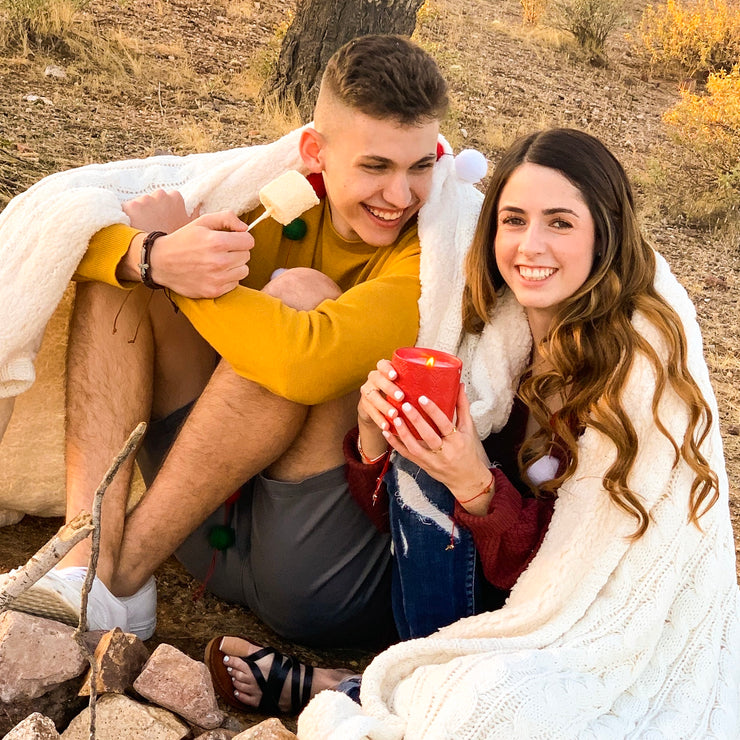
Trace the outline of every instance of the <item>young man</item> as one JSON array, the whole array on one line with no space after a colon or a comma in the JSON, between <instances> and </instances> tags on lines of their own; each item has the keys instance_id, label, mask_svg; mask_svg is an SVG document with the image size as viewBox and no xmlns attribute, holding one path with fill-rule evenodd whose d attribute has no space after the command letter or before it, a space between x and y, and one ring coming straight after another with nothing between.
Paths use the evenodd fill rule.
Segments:
<instances>
[{"instance_id":1,"label":"young man","mask_svg":"<svg viewBox=\"0 0 740 740\"><path fill-rule=\"evenodd\" d=\"M90 508L93 491L128 433L141 419L153 419L139 461L149 489L131 514L125 515L132 465L108 489L103 510L100 561L87 613L91 628L121 627L149 638L155 626L156 589L151 573L173 552L216 595L248 606L278 633L295 640L341 645L376 635L389 623L388 544L347 495L341 440L355 421L357 390L376 361L398 346L414 343L418 324L419 254L416 215L429 193L436 156L439 120L447 106L446 86L432 58L405 38L373 35L351 42L331 57L315 110L315 124L300 133L299 152L306 170L320 175L327 196L304 216L306 235L295 239L269 218L247 233L245 225L259 214L212 213L191 220L178 194L159 192L124 205L132 226L112 225L95 234L77 271L79 283L69 342L67 421L67 515ZM75 617L89 550L85 542L13 606L49 615ZM142 287L142 243L155 230L166 234L150 240L148 287ZM272 280L275 268L289 269Z\"/></svg>"}]
</instances>

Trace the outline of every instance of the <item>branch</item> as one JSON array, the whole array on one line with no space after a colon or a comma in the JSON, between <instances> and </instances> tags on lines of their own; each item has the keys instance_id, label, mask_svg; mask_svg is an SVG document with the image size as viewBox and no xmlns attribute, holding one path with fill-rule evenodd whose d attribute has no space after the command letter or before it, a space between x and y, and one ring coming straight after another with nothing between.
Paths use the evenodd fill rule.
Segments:
<instances>
[{"instance_id":1,"label":"branch","mask_svg":"<svg viewBox=\"0 0 740 740\"><path fill-rule=\"evenodd\" d=\"M91 668L89 705L90 711L90 739L94 740L95 736L97 689L97 666L94 656L84 639L84 634L87 630L87 609L89 594L94 581L99 557L101 529L101 516L103 496L121 466L138 447L148 426L145 422L140 422L130 435L124 446L115 458L96 491L93 500L92 520L93 528L91 550L85 581L82 586L79 623L74 635L76 641L89 663Z\"/></svg>"},{"instance_id":2,"label":"branch","mask_svg":"<svg viewBox=\"0 0 740 740\"><path fill-rule=\"evenodd\" d=\"M9 604L29 588L53 568L75 545L86 538L94 530L92 516L89 512L82 511L71 521L63 525L53 537L21 568L9 577L8 581L0 588L0 613L8 608Z\"/></svg>"}]
</instances>

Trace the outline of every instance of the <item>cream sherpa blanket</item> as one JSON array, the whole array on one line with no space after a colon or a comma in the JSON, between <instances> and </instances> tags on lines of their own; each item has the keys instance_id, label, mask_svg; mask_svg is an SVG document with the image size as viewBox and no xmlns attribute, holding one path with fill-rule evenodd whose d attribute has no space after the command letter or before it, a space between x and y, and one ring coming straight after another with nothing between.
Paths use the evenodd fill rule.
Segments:
<instances>
[{"instance_id":1,"label":"cream sherpa blanket","mask_svg":"<svg viewBox=\"0 0 740 740\"><path fill-rule=\"evenodd\" d=\"M504 608L462 620L429 637L398 644L379 655L364 673L361 692L362 708L341 693L326 691L316 696L298 719L300 740L399 740L573 738L655 739L740 738L740 603L735 572L735 553L728 509L728 491L716 404L709 380L693 305L660 256L655 285L680 314L688 337L690 369L713 410L714 424L702 450L719 476L720 499L701 520L702 531L687 523L688 497L693 473L684 465L673 467L674 450L654 426L649 402L654 386L653 373L644 358L636 361L622 399L639 436L639 454L629 481L652 515L647 533L634 543L628 538L636 523L611 504L602 486L603 473L616 457L614 447L604 436L589 428L579 441L579 467L559 491L552 522L538 554L516 584ZM502 403L477 419L478 431L500 426L502 413L507 414L530 339L527 325L516 319L516 305L511 300L501 303L481 340L466 338L459 351L468 363L474 358L479 365L472 383L479 396L483 382ZM439 299L422 295L423 341L453 350L460 335L459 302L453 299L460 280L447 282ZM682 439L688 414L673 394L667 394L660 407L661 418L676 440ZM661 346L654 328L639 314L633 324L655 346Z\"/></svg>"},{"instance_id":2,"label":"cream sherpa blanket","mask_svg":"<svg viewBox=\"0 0 740 740\"><path fill-rule=\"evenodd\" d=\"M159 188L181 191L189 213L199 204L202 214L226 209L240 214L258 205L258 189L289 168L306 172L298 151L301 128L270 144L221 152L183 157L166 156L83 167L49 176L12 200L0 215L0 384L0 439L4 432L13 407L13 398L34 383L34 361L45 328L91 238L100 229L114 223L129 223L121 208L121 203ZM419 216L419 231L422 248L422 279L430 282L423 290L437 296L445 286L445 272L456 276L457 255L470 243L483 196L471 185L458 179L449 145L442 139L446 153L435 166L430 197ZM54 492L57 501L49 502L50 511L44 511L44 502L33 499L49 495L45 491L24 490L22 505L35 514L60 514L63 491ZM18 500L6 507L0 495L0 521L3 508L17 508ZM427 334L440 334L439 326ZM485 405L495 405L493 397Z\"/></svg>"}]
</instances>

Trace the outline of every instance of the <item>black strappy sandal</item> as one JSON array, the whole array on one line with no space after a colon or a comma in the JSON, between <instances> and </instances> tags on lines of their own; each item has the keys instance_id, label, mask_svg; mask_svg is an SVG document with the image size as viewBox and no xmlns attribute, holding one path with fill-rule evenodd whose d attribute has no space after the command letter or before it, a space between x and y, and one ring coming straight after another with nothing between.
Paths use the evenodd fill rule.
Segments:
<instances>
[{"instance_id":1,"label":"black strappy sandal","mask_svg":"<svg viewBox=\"0 0 740 740\"><path fill-rule=\"evenodd\" d=\"M262 697L259 704L256 708L249 707L235 697L231 677L223 660L225 654L218 648L225 636L221 635L211 640L205 649L205 663L211 675L215 689L221 699L231 707L244 711L250 710L273 716L281 714L298 714L310 700L313 674L313 667L309 665L304 666L303 680L301 680L301 662L291 656L287 656L270 647L261 648L249 656L237 656L248 665L262 693ZM279 701L286 680L291 680L291 699L289 711L283 712L279 707ZM266 678L256 661L273 656L272 664Z\"/></svg>"}]
</instances>

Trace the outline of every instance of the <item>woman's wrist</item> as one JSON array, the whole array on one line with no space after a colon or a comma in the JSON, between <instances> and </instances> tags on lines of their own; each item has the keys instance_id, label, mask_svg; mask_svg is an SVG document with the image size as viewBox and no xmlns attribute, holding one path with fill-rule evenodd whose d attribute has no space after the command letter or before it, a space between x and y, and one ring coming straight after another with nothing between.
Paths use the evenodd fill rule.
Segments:
<instances>
[{"instance_id":1,"label":"woman's wrist","mask_svg":"<svg viewBox=\"0 0 740 740\"><path fill-rule=\"evenodd\" d=\"M495 491L495 476L492 470L486 468L486 472L483 477L484 482L480 482L481 478L479 477L475 485L468 486L458 494L457 490L454 494L459 504L469 513L477 516L481 516L487 514L491 500Z\"/></svg>"},{"instance_id":2,"label":"woman's wrist","mask_svg":"<svg viewBox=\"0 0 740 740\"><path fill-rule=\"evenodd\" d=\"M362 432L360 431L357 438L357 450L363 463L366 464L373 464L379 462L388 452L388 447L383 437L381 437L382 442L378 444L377 440L369 441L367 443L368 450L362 440Z\"/></svg>"}]
</instances>

